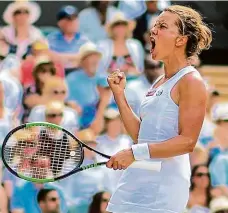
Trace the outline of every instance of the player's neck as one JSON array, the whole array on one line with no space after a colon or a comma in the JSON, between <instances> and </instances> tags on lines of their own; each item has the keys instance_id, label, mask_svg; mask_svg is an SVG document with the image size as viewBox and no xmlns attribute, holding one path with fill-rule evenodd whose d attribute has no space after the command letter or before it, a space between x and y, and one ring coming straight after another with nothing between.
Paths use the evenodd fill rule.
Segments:
<instances>
[{"instance_id":1,"label":"player's neck","mask_svg":"<svg viewBox=\"0 0 228 213\"><path fill-rule=\"evenodd\" d=\"M184 55L182 56L176 56L175 54L173 55L166 59L165 58L164 62L165 78L169 79L170 78L174 75L179 71L185 67L189 65L190 65L187 59Z\"/></svg>"}]
</instances>

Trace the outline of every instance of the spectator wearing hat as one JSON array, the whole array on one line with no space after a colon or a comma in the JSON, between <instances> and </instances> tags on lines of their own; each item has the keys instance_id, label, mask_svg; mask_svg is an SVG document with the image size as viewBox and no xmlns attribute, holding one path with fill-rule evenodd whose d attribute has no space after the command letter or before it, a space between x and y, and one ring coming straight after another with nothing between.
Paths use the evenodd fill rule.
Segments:
<instances>
[{"instance_id":1,"label":"spectator wearing hat","mask_svg":"<svg viewBox=\"0 0 228 213\"><path fill-rule=\"evenodd\" d=\"M67 74L73 70L71 69L73 69L78 67L78 63L76 59L75 60L75 55L78 53L79 49L82 45L88 41L88 40L84 35L79 32L78 10L76 7L69 5L62 7L57 14L57 22L59 27L59 31L54 32L48 35L48 40L50 48L50 49L63 55L66 54L67 56L72 55L74 61L67 61L69 62L64 64L66 70L66 74Z\"/></svg>"},{"instance_id":2,"label":"spectator wearing hat","mask_svg":"<svg viewBox=\"0 0 228 213\"><path fill-rule=\"evenodd\" d=\"M96 193L100 191L105 189L104 186L105 177L103 171L100 167L89 169L71 176L66 179L59 181L59 183L64 189L66 197L70 211L68 212L73 213L78 212L83 213L87 213L92 196ZM77 132L77 137L89 146L95 149L97 145L96 136L93 131L89 128ZM96 156L95 152L93 152L85 148L84 151L84 155L83 166L94 163L96 163ZM66 161L66 168L68 165Z\"/></svg>"},{"instance_id":3,"label":"spectator wearing hat","mask_svg":"<svg viewBox=\"0 0 228 213\"><path fill-rule=\"evenodd\" d=\"M145 69L143 73L138 78L134 80L129 82L126 86L125 93L126 93L126 97L128 102L135 114L139 115L139 109L142 101L146 93L156 79L163 73L163 69L161 64L157 66L151 60L145 59L144 63Z\"/></svg>"},{"instance_id":4,"label":"spectator wearing hat","mask_svg":"<svg viewBox=\"0 0 228 213\"><path fill-rule=\"evenodd\" d=\"M95 44L88 42L81 47L79 51L80 65L80 69L77 70L69 74L66 78L67 83L69 90L69 100L72 100L79 104L82 109L80 125L82 129L90 126L95 132L97 134L102 130L103 126L103 117L104 111L110 100L111 95L110 90L108 86L107 79L106 75L97 72L97 68L101 57L101 52L99 52Z\"/></svg>"},{"instance_id":5,"label":"spectator wearing hat","mask_svg":"<svg viewBox=\"0 0 228 213\"><path fill-rule=\"evenodd\" d=\"M125 73L128 79L133 76L137 76L144 71L144 52L143 48L141 44L138 40L131 38L133 30L135 26L135 22L129 20L125 17L124 13L118 12L114 16L106 26L106 28L110 38L99 42L98 46L102 53L103 53L100 67L101 71L109 73L113 72L115 69L119 69Z\"/></svg>"},{"instance_id":6,"label":"spectator wearing hat","mask_svg":"<svg viewBox=\"0 0 228 213\"><path fill-rule=\"evenodd\" d=\"M107 24L111 19L114 15L115 13L120 12L116 7L111 4L113 2L109 1L91 1L90 7L83 9L79 14L80 31L86 35L91 41L97 43L97 42L108 38L108 36L107 32L105 28L105 24Z\"/></svg>"},{"instance_id":7,"label":"spectator wearing hat","mask_svg":"<svg viewBox=\"0 0 228 213\"><path fill-rule=\"evenodd\" d=\"M228 198L225 196L222 196L215 198L211 201L210 205L210 209L211 209L210 213L228 213Z\"/></svg>"},{"instance_id":8,"label":"spectator wearing hat","mask_svg":"<svg viewBox=\"0 0 228 213\"><path fill-rule=\"evenodd\" d=\"M64 95L59 93L54 96L58 96L59 97L50 98L46 97L48 98L45 99L50 101L47 101L47 104L39 105L33 108L30 113L28 119L29 122L43 122L48 120L49 122L56 119L58 119L61 121L57 124L63 127L69 131L73 133L77 132L79 128L79 116L77 112L71 108L66 106L63 101L61 96L60 98L59 96ZM63 93L61 92L65 90L51 88L55 90L55 91L59 92ZM47 115L51 115L49 116L49 120Z\"/></svg>"},{"instance_id":9,"label":"spectator wearing hat","mask_svg":"<svg viewBox=\"0 0 228 213\"><path fill-rule=\"evenodd\" d=\"M10 45L10 53L15 53L18 57L22 58L30 52L31 45L35 40L44 38L41 31L33 25L39 18L41 14L40 8L38 4L34 2L26 1L19 0L9 4L3 14L3 20L9 25L2 28L2 32L5 38Z\"/></svg>"},{"instance_id":10,"label":"spectator wearing hat","mask_svg":"<svg viewBox=\"0 0 228 213\"><path fill-rule=\"evenodd\" d=\"M97 148L100 152L105 153L111 156L124 149L125 149L129 148L133 143L129 136L123 133L123 124L121 120L119 111L117 109L113 108L109 108L104 111L105 124L104 133L96 138L98 143ZM117 185L119 178L122 173L122 171L116 171L108 169L104 167L105 168L102 168L105 174L105 186L112 192L113 192ZM106 159L98 155L97 156L97 161L100 162L105 161Z\"/></svg>"},{"instance_id":11,"label":"spectator wearing hat","mask_svg":"<svg viewBox=\"0 0 228 213\"><path fill-rule=\"evenodd\" d=\"M24 87L27 87L32 85L33 83L34 85L34 80L32 74L37 58L46 56L50 58L53 62L55 67L57 76L64 77L65 73L63 65L61 62L60 58L62 58L59 56L53 57L51 53L50 52L48 44L46 40L38 40L34 42L33 42L31 46L31 51L30 55L26 57L26 59L22 62L21 67L21 81Z\"/></svg>"},{"instance_id":12,"label":"spectator wearing hat","mask_svg":"<svg viewBox=\"0 0 228 213\"><path fill-rule=\"evenodd\" d=\"M212 117L213 119L217 124L214 135L214 147L218 148L220 152L216 155L213 158L210 164L209 169L211 175L212 185L222 190L225 196L228 196L228 133L227 135L228 129L228 103L224 102L226 103L221 103L216 105L212 112Z\"/></svg>"},{"instance_id":13,"label":"spectator wearing hat","mask_svg":"<svg viewBox=\"0 0 228 213\"><path fill-rule=\"evenodd\" d=\"M33 76L35 84L33 85L28 86L24 91L23 99L22 104L23 102L24 111L22 119L23 122L27 122L28 114L29 116L30 111L34 106L46 103L46 100L43 99L41 95L42 95L42 91L44 84L45 79L46 79L51 76L55 76L56 74L56 69L50 57L46 56L41 56L36 59L35 65L33 71Z\"/></svg>"}]
</instances>

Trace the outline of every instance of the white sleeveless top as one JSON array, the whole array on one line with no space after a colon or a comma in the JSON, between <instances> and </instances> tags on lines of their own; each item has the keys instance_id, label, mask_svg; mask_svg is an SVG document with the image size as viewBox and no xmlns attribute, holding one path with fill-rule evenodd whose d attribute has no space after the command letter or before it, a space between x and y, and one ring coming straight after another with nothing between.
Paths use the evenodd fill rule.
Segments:
<instances>
[{"instance_id":1,"label":"white sleeveless top","mask_svg":"<svg viewBox=\"0 0 228 213\"><path fill-rule=\"evenodd\" d=\"M161 213L159 212L173 213L180 212L184 209L188 199L191 172L190 167L189 157L188 153L183 155L164 159L151 159L147 161L151 164L158 161L161 165L161 171L155 171L144 169L128 167L124 172L112 197L108 206L108 211L112 212L141 213ZM140 115L141 121L138 139L138 143L158 143L170 139L179 135L178 129L179 113L179 107L174 102L171 97L171 90L183 76L191 72L198 72L193 66L187 66L179 71L171 78L157 88L154 89L154 85L164 76L160 76L154 83L148 91L140 108Z\"/></svg>"}]
</instances>

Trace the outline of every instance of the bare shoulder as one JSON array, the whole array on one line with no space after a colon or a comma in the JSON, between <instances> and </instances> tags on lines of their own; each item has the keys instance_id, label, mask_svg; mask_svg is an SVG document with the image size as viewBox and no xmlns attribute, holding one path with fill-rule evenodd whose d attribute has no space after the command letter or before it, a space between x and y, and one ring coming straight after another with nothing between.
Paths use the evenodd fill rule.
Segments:
<instances>
[{"instance_id":1,"label":"bare shoulder","mask_svg":"<svg viewBox=\"0 0 228 213\"><path fill-rule=\"evenodd\" d=\"M179 84L180 93L185 93L183 94L190 93L195 93L196 96L201 95L206 95L206 90L207 92L206 86L202 77L199 72L195 72L197 71L186 74L180 81Z\"/></svg>"}]
</instances>

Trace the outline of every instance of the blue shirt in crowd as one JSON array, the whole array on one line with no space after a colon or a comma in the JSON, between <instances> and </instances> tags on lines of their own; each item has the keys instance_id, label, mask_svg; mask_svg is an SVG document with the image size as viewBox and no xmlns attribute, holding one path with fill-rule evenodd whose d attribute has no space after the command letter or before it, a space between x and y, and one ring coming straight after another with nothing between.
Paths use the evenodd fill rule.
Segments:
<instances>
[{"instance_id":1,"label":"blue shirt in crowd","mask_svg":"<svg viewBox=\"0 0 228 213\"><path fill-rule=\"evenodd\" d=\"M24 213L41 213L37 200L37 195L39 191L39 188L36 187L34 183L28 182L24 183L26 184L16 186L14 189L12 197L10 201L10 207L11 211L15 210L16 209L23 209L24 211ZM52 188L56 189L59 194L60 198L60 202L61 212L63 213L67 213L68 211L65 200L63 194L54 184L44 184L44 188Z\"/></svg>"},{"instance_id":2,"label":"blue shirt in crowd","mask_svg":"<svg viewBox=\"0 0 228 213\"><path fill-rule=\"evenodd\" d=\"M108 87L107 77L104 75L96 73L93 77L88 76L84 71L83 69L79 69L79 70L73 72L69 74L66 78L67 83L69 91L69 95L68 99L76 101L82 108L83 109L81 117L81 123L80 121L81 128L87 128L88 126L92 121L95 116L98 103L100 98L99 95L97 88L98 86L105 87L103 88Z\"/></svg>"},{"instance_id":3,"label":"blue shirt in crowd","mask_svg":"<svg viewBox=\"0 0 228 213\"><path fill-rule=\"evenodd\" d=\"M76 33L74 38L70 41L67 41L64 37L63 33L60 31L56 31L48 35L48 37L47 37L50 49L56 51L56 52L67 53L76 53L82 45L88 41L88 40L86 37L79 33Z\"/></svg>"}]
</instances>

